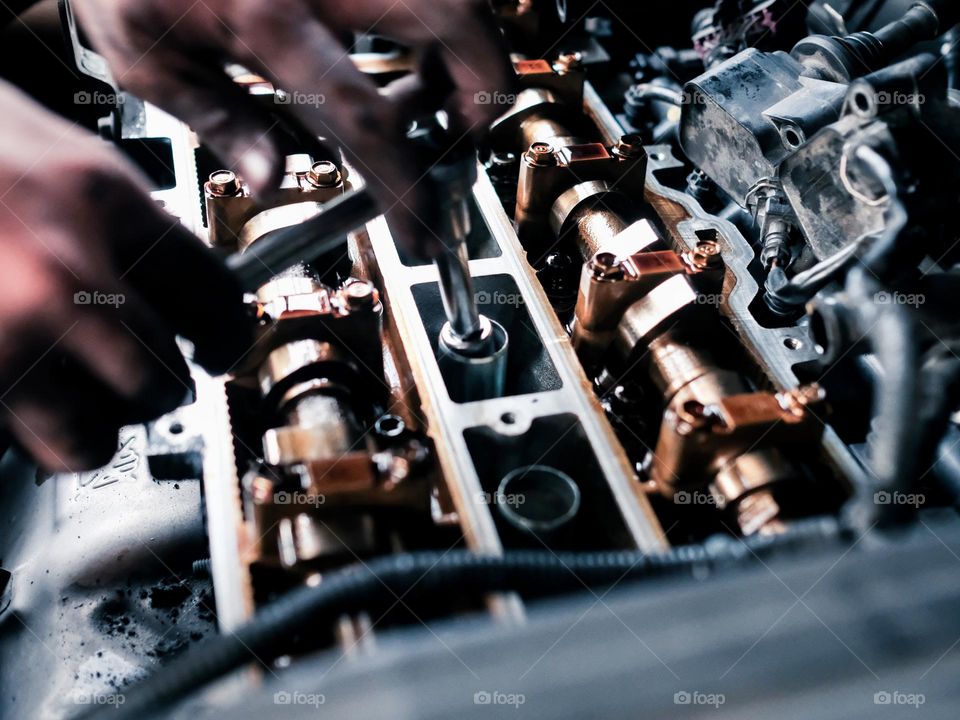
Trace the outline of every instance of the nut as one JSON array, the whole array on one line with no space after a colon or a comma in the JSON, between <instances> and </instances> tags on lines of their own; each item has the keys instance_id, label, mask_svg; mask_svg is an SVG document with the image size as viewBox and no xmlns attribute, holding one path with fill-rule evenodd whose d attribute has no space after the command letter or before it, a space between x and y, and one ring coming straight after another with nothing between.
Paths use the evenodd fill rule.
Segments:
<instances>
[{"instance_id":1,"label":"nut","mask_svg":"<svg viewBox=\"0 0 960 720\"><path fill-rule=\"evenodd\" d=\"M696 267L701 269L705 269L709 267L715 267L722 261L720 244L714 240L704 240L697 243L690 256L691 263Z\"/></svg>"},{"instance_id":2,"label":"nut","mask_svg":"<svg viewBox=\"0 0 960 720\"><path fill-rule=\"evenodd\" d=\"M530 164L537 167L547 167L555 165L557 162L553 146L545 142L536 142L531 145L529 150L525 156Z\"/></svg>"},{"instance_id":3,"label":"nut","mask_svg":"<svg viewBox=\"0 0 960 720\"><path fill-rule=\"evenodd\" d=\"M622 276L622 270L620 264L617 258L613 253L600 252L590 261L589 268L592 276L597 279L602 280L613 280Z\"/></svg>"},{"instance_id":4,"label":"nut","mask_svg":"<svg viewBox=\"0 0 960 720\"><path fill-rule=\"evenodd\" d=\"M815 383L812 383L791 389L777 396L782 408L798 416L802 416L810 406L817 406L823 404L826 398L825 392L821 386Z\"/></svg>"},{"instance_id":5,"label":"nut","mask_svg":"<svg viewBox=\"0 0 960 720\"><path fill-rule=\"evenodd\" d=\"M642 157L645 152L641 136L635 133L629 133L620 137L618 142L614 149L614 153L621 157L630 159L635 158Z\"/></svg>"},{"instance_id":6,"label":"nut","mask_svg":"<svg viewBox=\"0 0 960 720\"><path fill-rule=\"evenodd\" d=\"M559 55L553 65L555 71L562 74L581 67L582 65L582 55L579 51L572 53L563 53Z\"/></svg>"},{"instance_id":7,"label":"nut","mask_svg":"<svg viewBox=\"0 0 960 720\"><path fill-rule=\"evenodd\" d=\"M316 187L334 187L341 183L341 176L336 164L330 161L324 160L316 162L312 165L307 175L308 181Z\"/></svg>"},{"instance_id":8,"label":"nut","mask_svg":"<svg viewBox=\"0 0 960 720\"><path fill-rule=\"evenodd\" d=\"M376 301L376 291L372 283L365 281L356 281L344 287L343 292L347 305L350 309L357 310L373 307Z\"/></svg>"},{"instance_id":9,"label":"nut","mask_svg":"<svg viewBox=\"0 0 960 720\"><path fill-rule=\"evenodd\" d=\"M218 197L224 197L237 195L241 189L240 181L237 174L230 170L225 169L218 170L210 174L207 187L211 195Z\"/></svg>"}]
</instances>

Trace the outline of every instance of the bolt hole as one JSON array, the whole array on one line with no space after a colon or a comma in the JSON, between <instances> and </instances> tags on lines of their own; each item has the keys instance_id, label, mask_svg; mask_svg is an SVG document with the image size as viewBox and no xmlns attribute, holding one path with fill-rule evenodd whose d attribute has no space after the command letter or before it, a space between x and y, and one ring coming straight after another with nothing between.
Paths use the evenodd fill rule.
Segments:
<instances>
[{"instance_id":1,"label":"bolt hole","mask_svg":"<svg viewBox=\"0 0 960 720\"><path fill-rule=\"evenodd\" d=\"M184 433L184 426L179 422L174 422L170 424L168 429L170 434L177 435Z\"/></svg>"},{"instance_id":2,"label":"bolt hole","mask_svg":"<svg viewBox=\"0 0 960 720\"><path fill-rule=\"evenodd\" d=\"M793 128L787 128L784 132L784 138L789 146L793 148L799 147L804 142L799 132Z\"/></svg>"},{"instance_id":3,"label":"bolt hole","mask_svg":"<svg viewBox=\"0 0 960 720\"><path fill-rule=\"evenodd\" d=\"M657 162L661 162L666 160L666 154L659 152L654 152L649 154L649 158Z\"/></svg>"},{"instance_id":4,"label":"bolt hole","mask_svg":"<svg viewBox=\"0 0 960 720\"><path fill-rule=\"evenodd\" d=\"M516 415L512 412L506 412L501 415L500 420L503 424L512 425L516 423L517 419Z\"/></svg>"},{"instance_id":5,"label":"bolt hole","mask_svg":"<svg viewBox=\"0 0 960 720\"><path fill-rule=\"evenodd\" d=\"M854 105L857 110L862 113L870 113L872 109L872 101L869 95L864 92L858 92L854 94L853 99Z\"/></svg>"},{"instance_id":6,"label":"bolt hole","mask_svg":"<svg viewBox=\"0 0 960 720\"><path fill-rule=\"evenodd\" d=\"M797 338L793 337L788 337L783 340L784 346L788 349L795 351L802 349L803 345L802 341Z\"/></svg>"}]
</instances>

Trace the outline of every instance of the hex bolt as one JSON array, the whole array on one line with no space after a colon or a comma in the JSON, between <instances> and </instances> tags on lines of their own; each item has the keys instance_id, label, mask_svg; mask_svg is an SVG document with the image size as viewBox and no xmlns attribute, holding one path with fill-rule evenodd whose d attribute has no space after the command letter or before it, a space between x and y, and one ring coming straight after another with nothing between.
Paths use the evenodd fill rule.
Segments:
<instances>
[{"instance_id":1,"label":"hex bolt","mask_svg":"<svg viewBox=\"0 0 960 720\"><path fill-rule=\"evenodd\" d=\"M642 157L644 153L643 141L640 135L635 133L629 133L621 136L617 144L614 148L615 154L621 157L630 159Z\"/></svg>"},{"instance_id":2,"label":"hex bolt","mask_svg":"<svg viewBox=\"0 0 960 720\"><path fill-rule=\"evenodd\" d=\"M822 404L826 397L825 392L821 386L815 383L812 383L794 388L778 396L781 407L795 415L802 416L809 407Z\"/></svg>"},{"instance_id":3,"label":"hex bolt","mask_svg":"<svg viewBox=\"0 0 960 720\"><path fill-rule=\"evenodd\" d=\"M307 175L308 181L314 186L323 188L336 186L340 183L341 179L340 173L335 163L325 160L314 162Z\"/></svg>"},{"instance_id":4,"label":"hex bolt","mask_svg":"<svg viewBox=\"0 0 960 720\"><path fill-rule=\"evenodd\" d=\"M695 400L686 401L679 409L672 411L675 432L679 435L686 436L699 431L705 431L722 424L721 419L713 413L712 409Z\"/></svg>"},{"instance_id":5,"label":"hex bolt","mask_svg":"<svg viewBox=\"0 0 960 720\"><path fill-rule=\"evenodd\" d=\"M237 195L241 189L240 181L236 174L230 170L225 169L218 170L210 174L207 187L211 195L218 197L225 197Z\"/></svg>"},{"instance_id":6,"label":"hex bolt","mask_svg":"<svg viewBox=\"0 0 960 720\"><path fill-rule=\"evenodd\" d=\"M592 276L599 280L613 280L619 278L622 273L620 264L616 256L612 253L599 253L591 260L589 268Z\"/></svg>"},{"instance_id":7,"label":"hex bolt","mask_svg":"<svg viewBox=\"0 0 960 720\"><path fill-rule=\"evenodd\" d=\"M704 240L698 242L691 254L691 261L693 265L701 269L715 267L722 261L720 244L714 240Z\"/></svg>"},{"instance_id":8,"label":"hex bolt","mask_svg":"<svg viewBox=\"0 0 960 720\"><path fill-rule=\"evenodd\" d=\"M559 73L565 73L582 67L582 55L579 51L572 53L561 53L553 64L554 70Z\"/></svg>"},{"instance_id":9,"label":"hex bolt","mask_svg":"<svg viewBox=\"0 0 960 720\"><path fill-rule=\"evenodd\" d=\"M344 293L348 307L353 310L359 310L371 308L375 303L375 289L371 282L364 281L355 281L344 288Z\"/></svg>"},{"instance_id":10,"label":"hex bolt","mask_svg":"<svg viewBox=\"0 0 960 720\"><path fill-rule=\"evenodd\" d=\"M545 142L536 142L531 145L529 150L525 156L529 163L536 167L547 167L555 165L557 162L553 146Z\"/></svg>"}]
</instances>

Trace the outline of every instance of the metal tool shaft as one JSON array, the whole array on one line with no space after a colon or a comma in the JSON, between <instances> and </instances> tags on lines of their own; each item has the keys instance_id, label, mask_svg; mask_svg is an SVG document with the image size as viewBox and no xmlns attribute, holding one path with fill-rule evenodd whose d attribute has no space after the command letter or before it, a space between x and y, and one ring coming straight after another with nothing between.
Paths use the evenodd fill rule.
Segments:
<instances>
[{"instance_id":1,"label":"metal tool shaft","mask_svg":"<svg viewBox=\"0 0 960 720\"><path fill-rule=\"evenodd\" d=\"M480 319L473 290L469 267L469 259L464 234L449 239L446 250L434 259L438 272L441 295L445 311L453 332L461 338L468 339L478 334L480 330Z\"/></svg>"},{"instance_id":2,"label":"metal tool shaft","mask_svg":"<svg viewBox=\"0 0 960 720\"><path fill-rule=\"evenodd\" d=\"M245 292L254 292L276 275L302 262L308 262L338 247L349 232L362 226L377 216L380 212L374 198L365 187L349 192L326 204L317 216L300 224L278 230L253 244L244 252L231 255L225 262L232 271Z\"/></svg>"}]
</instances>

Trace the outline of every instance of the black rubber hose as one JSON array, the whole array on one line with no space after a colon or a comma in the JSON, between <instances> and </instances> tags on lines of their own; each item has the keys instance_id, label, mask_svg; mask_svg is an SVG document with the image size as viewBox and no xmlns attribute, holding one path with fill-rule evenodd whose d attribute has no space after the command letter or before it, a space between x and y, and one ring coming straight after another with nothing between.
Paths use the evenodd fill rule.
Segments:
<instances>
[{"instance_id":1,"label":"black rubber hose","mask_svg":"<svg viewBox=\"0 0 960 720\"><path fill-rule=\"evenodd\" d=\"M890 492L908 492L915 477L921 442L917 424L921 366L919 340L914 318L904 306L882 301L887 287L893 285L902 269L898 260L905 238L903 233L908 217L889 163L873 149L865 145L856 148L852 156L883 188L889 200L886 212L886 228L860 259L860 263L848 273L845 289L850 299L850 309L860 317L859 322L862 332L883 371L883 380L875 385L873 416L868 439L871 469L876 481L876 490ZM855 524L878 522L885 525L901 522L909 516L911 508L903 505L877 505L872 492L855 499L852 518Z\"/></svg>"},{"instance_id":2,"label":"black rubber hose","mask_svg":"<svg viewBox=\"0 0 960 720\"><path fill-rule=\"evenodd\" d=\"M235 631L205 640L147 679L123 691L125 703L82 714L77 718L144 719L210 682L255 661L265 663L287 650L293 637L324 627L341 615L389 605L400 596L407 602L448 592L484 594L499 591L570 592L654 576L709 570L751 559L768 557L774 552L808 549L812 546L833 544L845 535L844 529L835 519L826 518L796 522L785 535L755 536L741 540L727 537L716 538L702 545L685 546L654 554L632 551L555 554L549 551L514 551L501 556L478 555L467 551L423 552L385 557L325 575L320 585L296 589L258 611L255 618Z\"/></svg>"}]
</instances>

